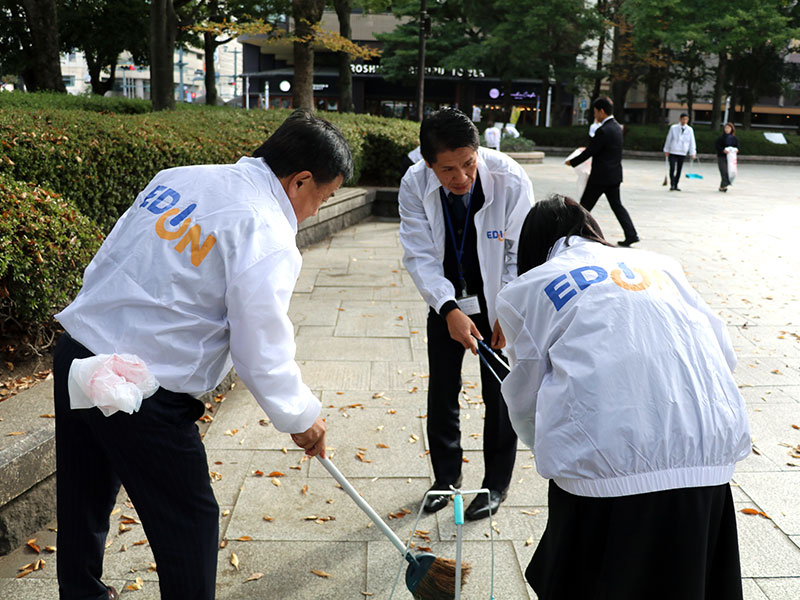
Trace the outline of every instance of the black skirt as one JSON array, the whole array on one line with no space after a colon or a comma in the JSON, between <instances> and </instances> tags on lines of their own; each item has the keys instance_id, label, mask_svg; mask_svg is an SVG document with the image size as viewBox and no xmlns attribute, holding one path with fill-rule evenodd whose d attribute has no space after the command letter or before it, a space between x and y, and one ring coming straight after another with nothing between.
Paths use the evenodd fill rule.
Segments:
<instances>
[{"instance_id":1,"label":"black skirt","mask_svg":"<svg viewBox=\"0 0 800 600\"><path fill-rule=\"evenodd\" d=\"M742 600L742 589L735 511L729 485L678 489L629 496L608 498L582 497L565 492L550 480L548 499L549 513L547 527L526 572L526 578L541 600Z\"/></svg>"}]
</instances>

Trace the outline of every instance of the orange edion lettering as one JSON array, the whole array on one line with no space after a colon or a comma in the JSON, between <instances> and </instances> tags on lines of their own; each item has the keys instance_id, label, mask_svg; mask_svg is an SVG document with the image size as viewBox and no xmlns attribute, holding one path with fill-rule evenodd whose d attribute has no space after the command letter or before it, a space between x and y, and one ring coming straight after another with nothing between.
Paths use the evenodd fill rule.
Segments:
<instances>
[{"instance_id":1,"label":"orange edion lettering","mask_svg":"<svg viewBox=\"0 0 800 600\"><path fill-rule=\"evenodd\" d=\"M216 242L216 238L212 235L208 235L201 247L200 243L201 229L199 225L196 224L190 228L186 234L178 243L175 247L175 250L180 253L185 249L187 245L191 242L191 261L194 266L198 267Z\"/></svg>"},{"instance_id":2,"label":"orange edion lettering","mask_svg":"<svg viewBox=\"0 0 800 600\"><path fill-rule=\"evenodd\" d=\"M165 221L170 217L177 214L180 210L177 208L173 208L163 214L158 220L155 226L156 233L163 239L168 240L172 240L177 239L183 235L188 227L191 219L187 218L183 221L179 229L175 231L170 231L165 228Z\"/></svg>"}]
</instances>

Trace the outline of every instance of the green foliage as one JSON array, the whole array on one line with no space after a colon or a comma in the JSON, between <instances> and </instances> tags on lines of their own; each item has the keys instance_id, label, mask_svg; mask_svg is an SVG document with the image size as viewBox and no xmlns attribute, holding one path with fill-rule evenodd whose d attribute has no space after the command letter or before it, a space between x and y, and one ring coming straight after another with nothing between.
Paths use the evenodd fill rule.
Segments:
<instances>
[{"instance_id":1,"label":"green foliage","mask_svg":"<svg viewBox=\"0 0 800 600\"><path fill-rule=\"evenodd\" d=\"M50 108L53 95L37 95L48 108L39 110L31 107L0 111L0 171L22 181L33 181L71 199L82 213L94 219L106 232L157 172L164 169L182 165L231 163L255 150L290 113L286 110L240 110L229 108L196 106L175 112L136 114L109 114L75 110L57 110ZM406 153L417 144L418 124L376 117L322 113L342 130L353 152L355 167L353 183L363 177L373 184L396 185L401 175L398 170Z\"/></svg>"},{"instance_id":2,"label":"green foliage","mask_svg":"<svg viewBox=\"0 0 800 600\"><path fill-rule=\"evenodd\" d=\"M152 106L150 101L117 97L107 97L95 95L80 95L80 96L50 92L38 92L28 93L20 91L0 92L0 109L4 110L17 109L35 109L48 110L71 109L107 113L130 114L139 114L151 112Z\"/></svg>"},{"instance_id":3,"label":"green foliage","mask_svg":"<svg viewBox=\"0 0 800 600\"><path fill-rule=\"evenodd\" d=\"M77 293L81 285L82 273L102 242L102 235L94 223L79 213L73 205L56 194L34 184L20 182L0 174L0 340L5 347L10 340L16 343L23 341L35 346L41 333L52 326L52 315L67 305Z\"/></svg>"},{"instance_id":4,"label":"green foliage","mask_svg":"<svg viewBox=\"0 0 800 600\"><path fill-rule=\"evenodd\" d=\"M506 152L528 152L536 149L536 143L532 140L522 136L517 138L506 137L501 140L500 147L501 151Z\"/></svg>"},{"instance_id":5,"label":"green foliage","mask_svg":"<svg viewBox=\"0 0 800 600\"><path fill-rule=\"evenodd\" d=\"M771 143L765 139L761 131L737 129L736 135L742 155L771 156L800 156L800 137L792 132L784 132L788 143L784 145ZM588 126L542 128L531 127L522 129L525 136L534 140L538 146L548 147L573 148L588 145ZM662 152L667 131L656 126L640 125L632 125L625 128L624 150ZM715 143L720 134L705 126L694 127L698 153L716 153Z\"/></svg>"}]
</instances>

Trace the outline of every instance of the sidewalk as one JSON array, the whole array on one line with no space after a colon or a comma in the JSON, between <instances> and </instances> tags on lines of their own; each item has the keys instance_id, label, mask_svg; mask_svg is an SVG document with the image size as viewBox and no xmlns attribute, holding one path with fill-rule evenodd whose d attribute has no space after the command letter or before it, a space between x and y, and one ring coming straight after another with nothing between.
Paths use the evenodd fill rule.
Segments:
<instances>
[{"instance_id":1,"label":"sidewalk","mask_svg":"<svg viewBox=\"0 0 800 600\"><path fill-rule=\"evenodd\" d=\"M800 218L800 192L794 167L741 165L739 177L727 195L717 192L717 169L706 169L704 180L684 180L682 192L667 192L660 163L626 160L622 196L642 239L639 247L673 255L682 262L697 290L727 321L740 360L735 375L748 405L756 453L738 465L733 495L737 509L755 508L771 518L737 512L745 593L747 600L797 600L800 590L800 461L789 452L800 443L800 382L800 260L795 231ZM427 371L425 332L426 308L402 265L397 223L374 220L356 225L305 251L303 270L292 301L291 314L297 333L297 357L308 385L320 395L329 428L328 443L332 460L403 540L409 536L422 496L432 481L425 434ZM213 422L203 426L213 484L222 511L217 594L218 599L388 599L402 557L314 460L303 460L303 453L273 427L241 383L214 406ZM494 596L499 599L534 599L522 575L547 522L546 482L537 475L530 451L519 449L510 495L494 519ZM112 518L105 564L106 580L131 600L158 599L157 577L141 525L121 522L137 515L123 494ZM24 546L0 560L0 599L57 599L56 557L43 549L55 541L55 532L44 530L35 537L41 555ZM477 358L470 356L465 360L462 428L465 451L464 486L479 487L482 474L481 442L482 416ZM464 556L474 567L462 598L489 598L490 550L488 520L464 526ZM528 167L538 200L555 191L574 195L574 175L554 157ZM417 529L428 532L414 541L443 557L456 555L451 511L424 516ZM620 240L622 234L605 200L600 201L594 211L609 240ZM15 580L19 568L40 558L46 561L44 568ZM401 578L395 598L410 598ZM230 561L235 553L239 570Z\"/></svg>"}]
</instances>

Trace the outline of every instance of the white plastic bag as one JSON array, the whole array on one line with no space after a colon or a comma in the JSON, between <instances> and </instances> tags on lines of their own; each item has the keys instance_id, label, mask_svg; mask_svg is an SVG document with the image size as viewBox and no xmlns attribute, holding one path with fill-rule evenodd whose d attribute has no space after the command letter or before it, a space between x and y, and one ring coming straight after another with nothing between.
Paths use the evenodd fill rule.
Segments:
<instances>
[{"instance_id":1,"label":"white plastic bag","mask_svg":"<svg viewBox=\"0 0 800 600\"><path fill-rule=\"evenodd\" d=\"M579 202L585 189L591 170L592 159L590 158L573 168L577 177L577 197L573 199ZM585 149L584 147L580 147L572 152L567 158L566 160L571 160L581 154Z\"/></svg>"},{"instance_id":2,"label":"white plastic bag","mask_svg":"<svg viewBox=\"0 0 800 600\"><path fill-rule=\"evenodd\" d=\"M145 364L138 356L126 354L103 354L83 359L74 360L71 365L68 378L68 385L71 409L93 408L97 407L107 417L121 410L129 414L138 411L144 398L151 396L160 387L157 379L150 373Z\"/></svg>"},{"instance_id":3,"label":"white plastic bag","mask_svg":"<svg viewBox=\"0 0 800 600\"><path fill-rule=\"evenodd\" d=\"M737 175L737 169L738 171L737 162L738 148L729 146L724 149L727 151L726 158L727 156L728 177L731 184L735 179Z\"/></svg>"}]
</instances>

